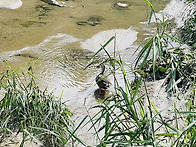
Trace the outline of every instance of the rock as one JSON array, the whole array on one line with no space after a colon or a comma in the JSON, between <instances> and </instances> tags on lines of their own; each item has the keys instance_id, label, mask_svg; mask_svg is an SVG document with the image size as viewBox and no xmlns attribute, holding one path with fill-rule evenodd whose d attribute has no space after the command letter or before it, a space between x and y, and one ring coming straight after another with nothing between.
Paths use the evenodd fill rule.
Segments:
<instances>
[{"instance_id":1,"label":"rock","mask_svg":"<svg viewBox=\"0 0 196 147\"><path fill-rule=\"evenodd\" d=\"M60 7L63 7L67 4L65 2L53 0L41 0L44 2L50 4L48 5L52 5Z\"/></svg>"},{"instance_id":2,"label":"rock","mask_svg":"<svg viewBox=\"0 0 196 147\"><path fill-rule=\"evenodd\" d=\"M128 7L128 4L124 3L117 2L119 3L116 4L120 7Z\"/></svg>"},{"instance_id":3,"label":"rock","mask_svg":"<svg viewBox=\"0 0 196 147\"><path fill-rule=\"evenodd\" d=\"M129 3L123 2L118 2L114 4L114 8L120 10L126 9L131 5Z\"/></svg>"},{"instance_id":4,"label":"rock","mask_svg":"<svg viewBox=\"0 0 196 147\"><path fill-rule=\"evenodd\" d=\"M91 16L86 20L84 20L76 22L78 25L86 25L87 24L88 25L95 26L102 23L100 22L104 19L100 16Z\"/></svg>"}]
</instances>

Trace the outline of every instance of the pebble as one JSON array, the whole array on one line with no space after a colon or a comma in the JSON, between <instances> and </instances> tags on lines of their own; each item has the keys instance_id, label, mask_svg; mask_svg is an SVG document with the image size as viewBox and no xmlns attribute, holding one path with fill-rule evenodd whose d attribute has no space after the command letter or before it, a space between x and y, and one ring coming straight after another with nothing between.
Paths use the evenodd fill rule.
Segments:
<instances>
[{"instance_id":1,"label":"pebble","mask_svg":"<svg viewBox=\"0 0 196 147\"><path fill-rule=\"evenodd\" d=\"M128 7L128 4L124 3L117 2L119 3L116 4L120 7Z\"/></svg>"}]
</instances>

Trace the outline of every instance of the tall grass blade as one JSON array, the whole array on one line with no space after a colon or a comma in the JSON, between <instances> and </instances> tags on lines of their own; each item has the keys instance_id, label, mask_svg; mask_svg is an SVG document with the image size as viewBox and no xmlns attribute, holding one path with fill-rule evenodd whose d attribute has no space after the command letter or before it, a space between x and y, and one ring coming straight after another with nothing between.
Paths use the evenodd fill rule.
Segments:
<instances>
[{"instance_id":1,"label":"tall grass blade","mask_svg":"<svg viewBox=\"0 0 196 147\"><path fill-rule=\"evenodd\" d=\"M145 54L147 51L148 49L148 53L149 52L152 46L153 41L153 37L142 49L139 53L136 59L135 68L136 68L139 63L139 62ZM142 63L144 64L145 63L143 59ZM140 64L140 69L142 67Z\"/></svg>"},{"instance_id":2,"label":"tall grass blade","mask_svg":"<svg viewBox=\"0 0 196 147\"><path fill-rule=\"evenodd\" d=\"M194 128L193 135L191 139L190 146L194 146L196 143L196 125Z\"/></svg>"},{"instance_id":3,"label":"tall grass blade","mask_svg":"<svg viewBox=\"0 0 196 147\"><path fill-rule=\"evenodd\" d=\"M154 12L156 11L152 4L149 0L145 0L147 4L151 7Z\"/></svg>"},{"instance_id":4,"label":"tall grass blade","mask_svg":"<svg viewBox=\"0 0 196 147\"><path fill-rule=\"evenodd\" d=\"M100 52L114 39L115 39L115 36L112 36L99 50L90 58L92 59Z\"/></svg>"}]
</instances>

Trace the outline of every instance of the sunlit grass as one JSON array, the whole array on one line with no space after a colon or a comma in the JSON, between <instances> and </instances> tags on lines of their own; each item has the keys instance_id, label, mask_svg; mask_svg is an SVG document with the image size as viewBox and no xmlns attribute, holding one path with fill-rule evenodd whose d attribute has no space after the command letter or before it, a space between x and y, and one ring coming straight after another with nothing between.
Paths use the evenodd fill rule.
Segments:
<instances>
[{"instance_id":1,"label":"sunlit grass","mask_svg":"<svg viewBox=\"0 0 196 147\"><path fill-rule=\"evenodd\" d=\"M187 54L183 53L184 49L180 47L173 47L171 42L180 42L170 34L168 34L166 29L167 23L164 19L164 14L161 26L163 28L157 28L157 33L145 42L145 40L138 48L139 54L137 55L135 68L130 67L129 65L122 61L120 57L111 56L107 51L106 46L116 37L112 37L94 54L93 58L102 51L107 55L107 59L103 62L108 62L111 70L111 74L114 80L114 91L111 96L107 98L101 103L92 108L99 108L99 111L93 116L88 115L91 125L90 129L94 129L95 133L99 140L96 146L147 146L147 145L155 147L162 146L184 146L191 147L196 144L196 116L195 109L196 111L195 96L196 91L195 80L195 67L191 66L195 64L195 53L191 52ZM148 75L152 75L152 80L161 79L165 79L164 86L169 94L181 95L177 98L184 100L184 107L177 107L178 103L174 102L168 112L172 119L166 119L163 113L167 108L162 108L160 111L152 101L152 97L149 94L146 85ZM121 71L123 83L123 85L120 84L116 77L116 72L117 70ZM134 81L131 81L126 75L131 72L138 78ZM152 9L152 15L154 15L154 8L148 0L147 3ZM145 93L143 95L139 95L140 89L144 89ZM162 76L160 77L160 72L162 72ZM88 66L94 62L92 61ZM146 100L147 104L143 102Z\"/></svg>"},{"instance_id":2,"label":"sunlit grass","mask_svg":"<svg viewBox=\"0 0 196 147\"><path fill-rule=\"evenodd\" d=\"M0 146L9 136L13 135L22 134L22 141L19 145L22 147L27 140L31 140L37 143L42 146L55 147L59 146L60 147L67 145L72 147L74 143L74 139L79 140L73 133L73 123L71 119L72 114L69 110L66 105L61 102L61 98L56 98L53 94L48 92L47 89L41 90L37 85L35 81L36 78L31 71L32 67L26 71L20 70L22 71L13 70L8 64L9 68L5 73L1 73L0 82L1 97L0 104Z\"/></svg>"},{"instance_id":3,"label":"sunlit grass","mask_svg":"<svg viewBox=\"0 0 196 147\"><path fill-rule=\"evenodd\" d=\"M0 146L3 141L12 134L17 134L22 133L22 147L27 140L32 140L42 146L56 147L69 146L74 146L74 141L78 141L83 146L87 146L74 134L84 125L91 125L89 129L94 129L94 135L98 136L99 141L96 146L104 147L105 146L147 146L147 145L155 147L164 146L182 146L193 147L196 143L196 106L195 97L196 93L195 78L195 52L190 52L185 54L183 48L179 47L173 47L170 41L181 43L166 31L167 21L163 19L161 23L161 28L157 28L157 33L148 40L145 40L138 48L139 53L136 59L136 63L134 67L122 61L120 56L116 57L114 52L113 58L105 49L109 43L115 39L114 35L92 56L92 61L87 67L99 61L93 61L93 60L102 50L108 56L103 62L109 64L114 81L114 91L110 96L92 108L100 108L94 116L86 115L74 130L74 125L71 119L72 114L66 106L61 102L61 98L56 98L46 90L42 90L37 86L35 81L36 77L32 72L32 66L26 72L22 70L19 72L12 69L8 64L9 70L1 74L0 87L2 97L0 100ZM159 110L152 101L146 86L147 78L151 74L153 80L160 79L165 79L164 85L167 92L181 96L176 98L185 100L184 107L178 107L178 103L171 104L172 107L168 113L172 116L171 119L166 119L163 113L165 109ZM121 72L123 84L117 80L116 74L117 70ZM131 71L137 79L132 82L127 75ZM156 10L150 2L146 0L147 4L152 8L150 19ZM142 87L146 93L139 94ZM89 119L87 124L85 124L87 119ZM147 104L143 102L146 100Z\"/></svg>"},{"instance_id":4,"label":"sunlit grass","mask_svg":"<svg viewBox=\"0 0 196 147\"><path fill-rule=\"evenodd\" d=\"M191 90L193 95L186 95L190 97L181 97L184 99L188 100L188 107L184 108L177 108L175 103L172 105L174 106L169 113L170 113L172 119L170 120L164 118L166 117L162 114L166 108L163 108L163 110L158 110L151 100L151 98L146 87L146 80L143 76L146 74L141 74L141 71L134 70L124 62L119 59L115 59L108 54L106 49L102 45L102 47L98 52L101 50L105 51L108 56L108 60L105 60L105 62L109 62L111 71L111 75L113 75L116 84L113 85L115 90L111 96L105 99L102 103L93 107L101 109L93 116L89 116L89 123L93 123L90 129L94 129L96 135L100 139L97 146L144 146L148 145L153 146L183 146L181 145L191 146L195 144L195 140L196 138L195 134L196 128L195 97L194 99L195 91L195 79L191 88ZM134 87L132 83L127 76L127 72L131 72L130 71L139 75ZM123 85L120 84L116 77L115 70L120 70L123 77ZM143 95L139 96L138 93L142 87L146 91ZM148 103L146 105L143 100L146 99ZM109 41L115 38L112 37ZM124 70L127 69L128 71Z\"/></svg>"}]
</instances>

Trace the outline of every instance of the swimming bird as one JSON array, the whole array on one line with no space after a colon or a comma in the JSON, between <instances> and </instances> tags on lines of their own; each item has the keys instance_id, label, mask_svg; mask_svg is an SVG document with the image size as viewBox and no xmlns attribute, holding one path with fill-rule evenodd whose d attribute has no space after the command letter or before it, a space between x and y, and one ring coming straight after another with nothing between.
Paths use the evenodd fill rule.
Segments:
<instances>
[{"instance_id":1,"label":"swimming bird","mask_svg":"<svg viewBox=\"0 0 196 147\"><path fill-rule=\"evenodd\" d=\"M109 88L111 83L109 81L106 76L105 78L104 75L103 76L105 69L105 65L103 64L101 64L97 67L101 66L102 69L100 74L97 76L95 80L97 85L98 85L99 89L99 93L102 91L100 90L105 90Z\"/></svg>"}]
</instances>

